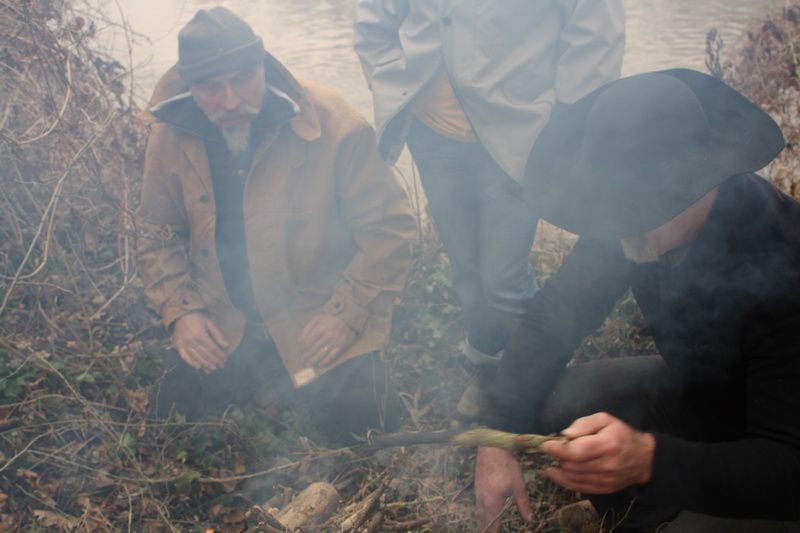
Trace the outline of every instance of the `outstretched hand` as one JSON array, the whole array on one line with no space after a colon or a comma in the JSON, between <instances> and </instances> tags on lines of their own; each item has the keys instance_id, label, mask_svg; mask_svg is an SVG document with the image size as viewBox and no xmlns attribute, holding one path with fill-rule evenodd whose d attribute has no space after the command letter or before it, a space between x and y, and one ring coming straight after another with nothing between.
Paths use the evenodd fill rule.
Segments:
<instances>
[{"instance_id":1,"label":"outstretched hand","mask_svg":"<svg viewBox=\"0 0 800 533\"><path fill-rule=\"evenodd\" d=\"M357 336L356 332L337 316L323 313L313 316L302 331L298 341L305 347L303 358L310 366L323 367L329 364L353 344Z\"/></svg>"},{"instance_id":2,"label":"outstretched hand","mask_svg":"<svg viewBox=\"0 0 800 533\"><path fill-rule=\"evenodd\" d=\"M219 369L225 365L227 358L227 354L224 350L228 345L228 341L210 318L203 313L194 312L182 316L175 322L172 335L172 342L184 362L193 368L202 370L209 373Z\"/></svg>"},{"instance_id":3,"label":"outstretched hand","mask_svg":"<svg viewBox=\"0 0 800 533\"><path fill-rule=\"evenodd\" d=\"M567 441L547 441L540 447L543 452L560 461L560 467L552 467L545 470L544 474L555 483L573 491L589 494L610 494L636 484L643 484L650 481L655 450L655 437L650 433L644 433L637 431L619 419L607 413L599 413L578 419L562 433L571 439Z\"/></svg>"},{"instance_id":4,"label":"outstretched hand","mask_svg":"<svg viewBox=\"0 0 800 533\"><path fill-rule=\"evenodd\" d=\"M519 464L512 454L499 448L481 447L477 452L475 476L475 484L478 530L493 533L499 532L501 523L497 516L502 512L507 498L512 497L521 516L527 521L531 521L533 515L521 468Z\"/></svg>"}]
</instances>

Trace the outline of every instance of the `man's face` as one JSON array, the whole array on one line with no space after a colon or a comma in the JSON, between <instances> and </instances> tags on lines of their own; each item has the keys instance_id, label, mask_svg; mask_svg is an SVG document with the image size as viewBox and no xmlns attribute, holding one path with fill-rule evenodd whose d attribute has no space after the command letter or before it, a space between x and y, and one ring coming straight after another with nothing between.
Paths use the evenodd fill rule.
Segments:
<instances>
[{"instance_id":1,"label":"man's face","mask_svg":"<svg viewBox=\"0 0 800 533\"><path fill-rule=\"evenodd\" d=\"M190 90L197 104L213 124L220 128L231 150L235 153L241 152L247 149L252 121L259 112L266 92L266 84L263 64L259 63L248 68L227 73L199 82L190 84Z\"/></svg>"},{"instance_id":2,"label":"man's face","mask_svg":"<svg viewBox=\"0 0 800 533\"><path fill-rule=\"evenodd\" d=\"M715 187L688 208L671 220L644 234L626 237L621 239L622 248L626 258L633 262L641 264L656 262L662 256L672 250L688 246L695 240L703 228L717 196L719 187Z\"/></svg>"}]
</instances>

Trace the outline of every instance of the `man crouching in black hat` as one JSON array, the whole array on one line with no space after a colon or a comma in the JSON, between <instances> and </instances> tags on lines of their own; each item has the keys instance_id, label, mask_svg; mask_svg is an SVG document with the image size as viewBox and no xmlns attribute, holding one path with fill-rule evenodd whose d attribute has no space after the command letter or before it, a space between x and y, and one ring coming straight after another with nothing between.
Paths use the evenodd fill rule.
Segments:
<instances>
[{"instance_id":1,"label":"man crouching in black hat","mask_svg":"<svg viewBox=\"0 0 800 533\"><path fill-rule=\"evenodd\" d=\"M581 236L559 270L532 300L491 385L486 425L513 432L562 433L570 439L545 443L543 451L559 463L543 471L556 484L587 495L607 529L631 531L797 531L800 525L780 521L800 520L800 205L754 173L771 161L783 148L783 135L769 116L735 91L709 76L686 69L633 76L607 85L576 103L545 130L531 154L526 186L527 199L546 220ZM566 366L582 339L599 327L617 300L631 287L661 355L601 360ZM524 519L533 517L517 461L503 450L480 448L475 471L479 525L490 526L508 497L513 497ZM560 527L569 530L574 514L562 513ZM592 511L587 501L577 509Z\"/></svg>"},{"instance_id":2,"label":"man crouching in black hat","mask_svg":"<svg viewBox=\"0 0 800 533\"><path fill-rule=\"evenodd\" d=\"M174 349L159 393L152 398L159 415L175 409L192 418L219 413L232 403L258 403L268 407L296 401L309 409L315 426L337 443L348 443L352 433L364 433L367 428L397 423L399 401L388 383L381 352L389 336L392 309L410 265L410 243L417 229L404 192L378 153L373 128L338 95L312 82L299 82L263 48L262 41L244 20L223 7L199 11L179 33L179 63L160 80L148 110L155 123L148 142L140 214L139 264L146 295L171 333Z\"/></svg>"}]
</instances>

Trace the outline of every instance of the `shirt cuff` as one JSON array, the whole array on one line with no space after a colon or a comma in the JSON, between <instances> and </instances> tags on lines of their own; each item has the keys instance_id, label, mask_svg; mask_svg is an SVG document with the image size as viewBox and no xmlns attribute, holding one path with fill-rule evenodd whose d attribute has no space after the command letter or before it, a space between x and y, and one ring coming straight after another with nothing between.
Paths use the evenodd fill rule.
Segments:
<instances>
[{"instance_id":1,"label":"shirt cuff","mask_svg":"<svg viewBox=\"0 0 800 533\"><path fill-rule=\"evenodd\" d=\"M335 290L331 298L323 309L325 313L339 317L344 322L355 331L358 333L362 332L369 315L368 309L356 303L352 295L352 289L347 285L342 285Z\"/></svg>"},{"instance_id":2,"label":"shirt cuff","mask_svg":"<svg viewBox=\"0 0 800 533\"><path fill-rule=\"evenodd\" d=\"M169 331L178 319L187 314L194 312L204 311L206 307L204 302L201 297L196 291L187 288L181 291L176 295L168 300L162 308L161 313L162 322L165 328Z\"/></svg>"}]
</instances>

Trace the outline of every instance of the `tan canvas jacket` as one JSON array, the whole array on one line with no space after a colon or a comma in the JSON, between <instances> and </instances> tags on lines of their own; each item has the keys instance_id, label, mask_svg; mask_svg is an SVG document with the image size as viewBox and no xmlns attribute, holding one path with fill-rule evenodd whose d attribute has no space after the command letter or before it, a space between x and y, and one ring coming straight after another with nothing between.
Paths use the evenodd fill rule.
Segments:
<instances>
[{"instance_id":1,"label":"tan canvas jacket","mask_svg":"<svg viewBox=\"0 0 800 533\"><path fill-rule=\"evenodd\" d=\"M416 233L416 224L408 205L408 199L387 165L378 157L374 129L335 92L313 83L298 83L281 64L270 56L265 57L266 76L271 84L278 84L300 107L293 119L264 140L255 157L246 182L243 207L248 258L256 302L295 386L303 386L334 366L357 356L383 348L389 336L392 306L402 288L411 259L410 244ZM202 138L164 122L154 123L146 151L144 180L139 218L142 234L137 252L146 295L168 329L180 316L193 311L206 312L224 333L231 353L242 339L246 319L228 299L215 248L215 205L208 162ZM359 334L353 346L325 368L309 369L300 359L302 349L296 339L311 316L323 312L338 315ZM151 105L187 91L174 68L159 81Z\"/></svg>"}]
</instances>

